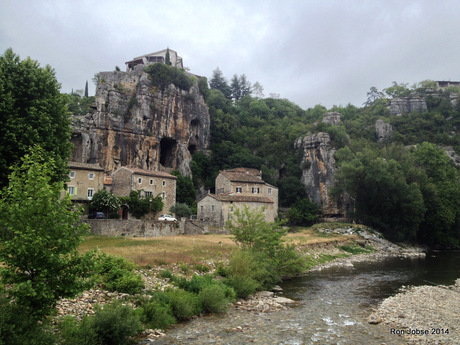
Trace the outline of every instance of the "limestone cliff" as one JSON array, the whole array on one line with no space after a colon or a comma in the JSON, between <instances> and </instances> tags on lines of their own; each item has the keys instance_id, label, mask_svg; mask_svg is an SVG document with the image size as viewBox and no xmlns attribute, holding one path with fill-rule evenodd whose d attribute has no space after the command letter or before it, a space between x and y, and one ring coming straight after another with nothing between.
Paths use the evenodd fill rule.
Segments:
<instances>
[{"instance_id":1,"label":"limestone cliff","mask_svg":"<svg viewBox=\"0 0 460 345\"><path fill-rule=\"evenodd\" d=\"M345 211L342 202L337 202L330 197L329 192L333 184L333 180L336 167L335 164L334 153L337 151L330 146L330 135L327 133L320 132L313 134L308 133L305 137L296 139L295 146L298 149L302 149L304 153L304 157L301 165L303 169L302 182L306 189L307 193L314 202L320 205L321 210L323 217L344 217Z\"/></svg>"},{"instance_id":2,"label":"limestone cliff","mask_svg":"<svg viewBox=\"0 0 460 345\"><path fill-rule=\"evenodd\" d=\"M92 114L74 118L72 141L74 145L71 160L88 163L99 163L109 174L121 166L132 166L148 170L161 170L170 171L177 168L182 174L190 175L190 165L191 155L194 151L207 149L210 137L210 118L207 106L195 82L189 91L184 91L171 84L162 91L153 85L148 74L143 71L143 65L129 72L100 72L96 92L96 111Z\"/></svg>"}]
</instances>

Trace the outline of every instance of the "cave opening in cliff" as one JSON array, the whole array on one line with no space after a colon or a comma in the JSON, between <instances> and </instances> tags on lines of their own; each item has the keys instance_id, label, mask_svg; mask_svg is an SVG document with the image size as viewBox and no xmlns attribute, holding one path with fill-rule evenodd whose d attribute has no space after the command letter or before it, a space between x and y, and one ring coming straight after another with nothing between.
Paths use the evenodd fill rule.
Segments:
<instances>
[{"instance_id":1,"label":"cave opening in cliff","mask_svg":"<svg viewBox=\"0 0 460 345\"><path fill-rule=\"evenodd\" d=\"M174 160L174 156L176 151L177 143L174 139L165 137L161 139L160 144L160 164L165 167L175 167L173 166Z\"/></svg>"},{"instance_id":2,"label":"cave opening in cliff","mask_svg":"<svg viewBox=\"0 0 460 345\"><path fill-rule=\"evenodd\" d=\"M196 151L197 150L197 146L193 144L190 144L188 147L188 149L190 153L191 154L193 155Z\"/></svg>"}]
</instances>

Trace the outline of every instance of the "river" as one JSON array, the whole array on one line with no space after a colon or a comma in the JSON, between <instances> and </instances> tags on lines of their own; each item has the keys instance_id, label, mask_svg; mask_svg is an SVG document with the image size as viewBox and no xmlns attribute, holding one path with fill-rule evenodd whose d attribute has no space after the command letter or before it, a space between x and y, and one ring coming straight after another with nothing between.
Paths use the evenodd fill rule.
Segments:
<instances>
[{"instance_id":1,"label":"river","mask_svg":"<svg viewBox=\"0 0 460 345\"><path fill-rule=\"evenodd\" d=\"M424 258L388 258L373 262L354 263L354 268L337 267L309 273L304 277L293 279L281 285L284 290L284 296L298 301L296 306L288 309L269 313L248 312L231 309L226 315L210 315L177 325L166 332L167 336L154 342L156 344L299 344L405 344L400 337L390 334L389 327L383 324L371 325L366 320L371 312L382 300L397 293L402 286L409 285L454 284L455 279L460 277L460 251L443 252L432 251Z\"/></svg>"}]
</instances>

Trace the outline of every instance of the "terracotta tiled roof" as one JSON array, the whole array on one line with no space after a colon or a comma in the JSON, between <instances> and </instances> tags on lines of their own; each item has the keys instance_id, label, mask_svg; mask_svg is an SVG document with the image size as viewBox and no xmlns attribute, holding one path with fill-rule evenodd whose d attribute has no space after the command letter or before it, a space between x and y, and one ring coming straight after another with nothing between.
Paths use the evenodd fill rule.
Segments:
<instances>
[{"instance_id":1,"label":"terracotta tiled roof","mask_svg":"<svg viewBox=\"0 0 460 345\"><path fill-rule=\"evenodd\" d=\"M104 169L102 168L97 164L86 163L69 161L68 164L69 168L84 169L89 170L93 170L104 171Z\"/></svg>"},{"instance_id":2,"label":"terracotta tiled roof","mask_svg":"<svg viewBox=\"0 0 460 345\"><path fill-rule=\"evenodd\" d=\"M269 203L274 203L274 202L271 198L267 197L259 196L254 196L242 195L230 193L227 193L223 194L217 194L219 195L211 194L206 195L209 196L219 201L230 202L248 202Z\"/></svg>"},{"instance_id":3,"label":"terracotta tiled roof","mask_svg":"<svg viewBox=\"0 0 460 345\"><path fill-rule=\"evenodd\" d=\"M138 168L128 167L122 167L132 172L133 173L146 176L161 177L172 179L177 179L177 177L168 173L160 171L151 171Z\"/></svg>"},{"instance_id":4,"label":"terracotta tiled roof","mask_svg":"<svg viewBox=\"0 0 460 345\"><path fill-rule=\"evenodd\" d=\"M106 185L112 185L112 177L110 176L104 176L104 179L103 184Z\"/></svg>"},{"instance_id":5,"label":"terracotta tiled roof","mask_svg":"<svg viewBox=\"0 0 460 345\"><path fill-rule=\"evenodd\" d=\"M261 175L259 171L255 169L245 168L234 168L236 169L225 170L221 170L220 173L228 179L233 182L238 182L255 183L264 184L265 182L261 179Z\"/></svg>"}]
</instances>

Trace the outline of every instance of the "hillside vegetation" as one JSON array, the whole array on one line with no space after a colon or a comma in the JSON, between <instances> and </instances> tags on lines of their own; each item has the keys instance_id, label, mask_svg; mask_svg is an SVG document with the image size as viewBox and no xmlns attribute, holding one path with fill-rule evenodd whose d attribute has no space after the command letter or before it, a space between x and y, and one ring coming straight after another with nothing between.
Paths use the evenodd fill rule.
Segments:
<instances>
[{"instance_id":1,"label":"hillside vegetation","mask_svg":"<svg viewBox=\"0 0 460 345\"><path fill-rule=\"evenodd\" d=\"M331 192L338 199L346 195L351 197L353 207L348 213L354 220L377 228L392 240L418 242L435 247L458 247L460 243L460 198L459 173L446 154L444 148L449 145L455 152L460 153L460 102L450 102L460 92L459 88L436 89L436 82L426 81L411 86L396 83L381 92L374 87L369 90L367 102L361 107L351 105L334 107L329 110L320 105L304 110L288 100L277 97L262 98L259 83L256 89L251 87L245 77L235 75L229 85L218 68L214 73L208 88L200 86L210 109L212 138L209 157L199 152L194 154L192 168L195 187L213 188L215 178L219 170L241 166L262 169L264 181L280 187L280 206L290 207L297 201L308 198L300 180L302 173L302 152L294 148L294 140L309 133L326 132L330 134L333 146L338 150L335 157L338 163L335 186ZM416 96L426 101L427 111L404 113L400 116L391 115L389 108L391 99ZM391 125L393 133L382 143L378 142L375 131L375 123L379 119ZM323 115L331 111L341 113L341 125L332 125L321 122Z\"/></svg>"}]
</instances>

